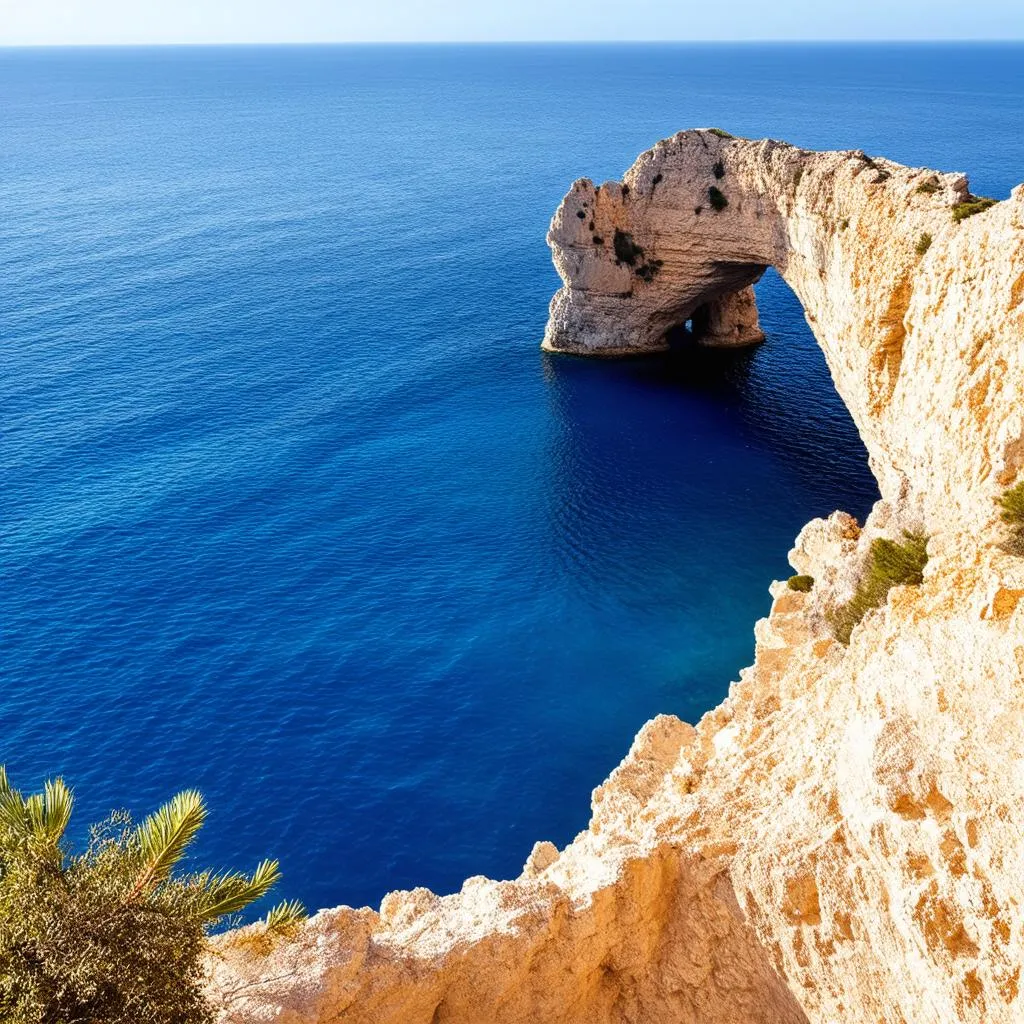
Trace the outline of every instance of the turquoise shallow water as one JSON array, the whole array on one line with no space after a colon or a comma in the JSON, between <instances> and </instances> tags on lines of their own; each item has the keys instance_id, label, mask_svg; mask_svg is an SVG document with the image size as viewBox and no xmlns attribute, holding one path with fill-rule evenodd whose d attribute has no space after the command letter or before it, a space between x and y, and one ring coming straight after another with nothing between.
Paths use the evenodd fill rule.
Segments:
<instances>
[{"instance_id":1,"label":"turquoise shallow water","mask_svg":"<svg viewBox=\"0 0 1024 1024\"><path fill-rule=\"evenodd\" d=\"M587 822L589 792L621 758L640 724L662 710L694 720L719 700L752 653L752 629L800 525L839 506L862 516L876 495L861 446L792 296L773 274L758 287L768 342L755 351L607 364L545 357L537 349L556 279L543 239L551 213L575 176L618 177L643 148L683 127L716 123L740 135L783 137L807 147L859 147L909 163L970 171L976 191L1003 197L1024 174L1024 51L1019 47L764 47L597 46L0 51L0 335L4 343L2 756L22 786L61 771L77 789L82 821L121 805L142 813L180 787L200 786L213 811L198 853L214 865L248 866L267 853L282 858L289 892L313 905L374 902L390 888L423 884L449 892L468 874L513 875L538 837L564 843Z\"/></svg>"}]
</instances>

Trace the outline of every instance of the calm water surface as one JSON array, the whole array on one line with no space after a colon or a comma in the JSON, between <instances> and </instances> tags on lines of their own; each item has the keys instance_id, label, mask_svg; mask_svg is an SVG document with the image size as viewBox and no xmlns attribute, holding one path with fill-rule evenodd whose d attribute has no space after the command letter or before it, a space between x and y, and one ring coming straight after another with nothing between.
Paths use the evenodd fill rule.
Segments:
<instances>
[{"instance_id":1,"label":"calm water surface","mask_svg":"<svg viewBox=\"0 0 1024 1024\"><path fill-rule=\"evenodd\" d=\"M812 147L860 147L911 164L969 171L975 191L1002 197L1024 176L1024 51L1019 47L591 47L0 50L0 326L4 363L1 757L25 787L59 771L77 788L81 823L122 805L142 814L183 786L201 787L213 811L198 853L213 865L249 866L266 853L282 858L289 893L315 905L374 902L388 889L419 884L451 892L467 874L515 875L536 838L565 842L588 821L588 793L621 758L638 726L658 711L698 719L752 656L752 626L800 525L839 506L862 516L876 495L861 446L792 296L774 275L758 286L769 341L757 351L610 364L543 357L537 347L556 280L543 239L551 213L574 177L618 178L641 150L681 128L708 124Z\"/></svg>"}]
</instances>

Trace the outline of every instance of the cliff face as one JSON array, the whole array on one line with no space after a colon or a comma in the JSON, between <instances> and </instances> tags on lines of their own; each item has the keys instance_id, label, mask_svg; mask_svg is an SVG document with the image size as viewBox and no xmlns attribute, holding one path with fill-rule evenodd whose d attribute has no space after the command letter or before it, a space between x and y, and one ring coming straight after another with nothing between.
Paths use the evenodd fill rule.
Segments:
<instances>
[{"instance_id":1,"label":"cliff face","mask_svg":"<svg viewBox=\"0 0 1024 1024\"><path fill-rule=\"evenodd\" d=\"M794 287L866 443L884 496L863 528L841 513L807 524L789 559L818 582L808 595L774 584L771 616L756 625L757 655L724 702L694 727L664 715L644 727L623 763L594 794L591 826L563 851L540 842L516 881L467 880L461 893L441 899L424 890L388 895L379 910L323 910L290 942L256 951L244 931L219 940L210 991L227 1022L357 1022L766 1022L1018 1022L1023 1020L1024 894L1024 559L1000 551L994 497L1024 469L1024 186L1005 202L955 225L950 207L966 195L966 180L845 153L812 154L773 142L746 142L697 131L676 136L640 157L621 185L577 182L558 210L549 236L565 286L554 299L545 347L581 353L638 352L662 346L666 329L690 318L709 344L755 341L759 329L750 284L771 264ZM854 629L848 648L831 638L827 613L850 594L875 536L897 537L905 526L928 532L930 558L920 587L898 587Z\"/></svg>"}]
</instances>

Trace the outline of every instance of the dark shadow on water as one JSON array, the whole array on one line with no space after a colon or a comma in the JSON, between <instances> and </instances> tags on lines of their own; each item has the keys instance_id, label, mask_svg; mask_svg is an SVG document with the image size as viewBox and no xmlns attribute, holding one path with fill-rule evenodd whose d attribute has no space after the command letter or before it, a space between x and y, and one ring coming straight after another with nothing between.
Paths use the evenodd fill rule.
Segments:
<instances>
[{"instance_id":1,"label":"dark shadow on water","mask_svg":"<svg viewBox=\"0 0 1024 1024\"><path fill-rule=\"evenodd\" d=\"M823 355L805 321L798 299L772 269L757 286L765 343L738 349L707 348L696 344L684 326L670 334L671 349L665 353L614 361L545 356L545 370L566 449L593 449L598 443L609 458L618 451L625 465L638 466L638 458L652 458L651 471L659 473L666 449L675 451L674 473L705 479L702 467L714 462L721 472L712 485L732 494L759 480L768 471L774 485L759 498L764 515L772 504L798 513L795 529L808 519L841 508L863 519L879 494L867 464L867 453L846 407L836 391Z\"/></svg>"}]
</instances>

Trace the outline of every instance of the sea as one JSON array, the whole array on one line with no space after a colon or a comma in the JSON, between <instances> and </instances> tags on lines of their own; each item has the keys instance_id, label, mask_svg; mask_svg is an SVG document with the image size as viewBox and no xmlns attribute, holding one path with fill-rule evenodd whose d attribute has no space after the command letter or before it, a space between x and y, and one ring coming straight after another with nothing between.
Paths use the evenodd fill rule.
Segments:
<instances>
[{"instance_id":1,"label":"sea","mask_svg":"<svg viewBox=\"0 0 1024 1024\"><path fill-rule=\"evenodd\" d=\"M182 788L201 789L210 812L191 865L245 869L272 855L285 873L279 893L318 906L376 904L388 890L423 885L447 894L472 875L515 877L536 839L565 844L588 823L590 792L624 756L639 726L661 712L693 722L722 699L753 653L753 622L769 610L768 583L791 573L785 557L803 523L840 508L862 518L878 495L863 448L793 295L772 270L757 287L766 343L735 353L690 350L619 363L550 356L539 351L549 300L559 284L544 239L551 215L574 178L618 179L642 150L683 128L705 126L817 148L861 148L911 165L968 172L974 192L1003 199L1024 176L1024 48L1020 45L630 45L202 47L0 50L0 353L2 576L0 583L0 760L23 790L61 774L77 794L71 844L115 807L143 816Z\"/></svg>"}]
</instances>

